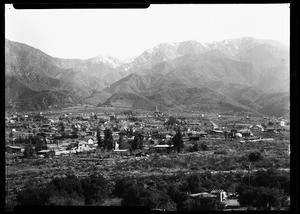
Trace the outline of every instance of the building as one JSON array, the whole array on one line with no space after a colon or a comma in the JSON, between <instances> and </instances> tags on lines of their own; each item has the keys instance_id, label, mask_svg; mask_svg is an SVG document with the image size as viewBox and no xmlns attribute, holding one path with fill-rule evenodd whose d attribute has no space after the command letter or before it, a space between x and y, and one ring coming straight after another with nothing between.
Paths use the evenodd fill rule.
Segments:
<instances>
[{"instance_id":1,"label":"building","mask_svg":"<svg viewBox=\"0 0 300 214\"><path fill-rule=\"evenodd\" d=\"M214 189L209 193L215 195L216 197L217 195L217 197L220 201L221 202L225 201L227 197L226 192L224 190L220 189Z\"/></svg>"},{"instance_id":2,"label":"building","mask_svg":"<svg viewBox=\"0 0 300 214\"><path fill-rule=\"evenodd\" d=\"M154 150L154 151L159 153L160 152L167 152L167 153L172 151L173 149L173 145L155 145L154 147L150 147L151 149L149 150Z\"/></svg>"},{"instance_id":3,"label":"building","mask_svg":"<svg viewBox=\"0 0 300 214\"><path fill-rule=\"evenodd\" d=\"M201 192L203 193L198 193L190 194L190 197L193 198L217 198L217 196L216 195L205 192Z\"/></svg>"},{"instance_id":4,"label":"building","mask_svg":"<svg viewBox=\"0 0 300 214\"><path fill-rule=\"evenodd\" d=\"M253 132L263 132L264 131L264 127L263 126L259 124L255 124L255 125L250 126L250 130Z\"/></svg>"},{"instance_id":5,"label":"building","mask_svg":"<svg viewBox=\"0 0 300 214\"><path fill-rule=\"evenodd\" d=\"M43 157L53 157L55 154L56 153L52 150L40 150L42 151L38 151L37 154L39 155L43 155Z\"/></svg>"},{"instance_id":6,"label":"building","mask_svg":"<svg viewBox=\"0 0 300 214\"><path fill-rule=\"evenodd\" d=\"M157 105L154 113L154 117L158 117L164 114L158 110Z\"/></svg>"},{"instance_id":7,"label":"building","mask_svg":"<svg viewBox=\"0 0 300 214\"><path fill-rule=\"evenodd\" d=\"M242 135L242 137L252 137L253 135L253 134L250 129L243 129L239 130L239 133L243 134Z\"/></svg>"}]
</instances>

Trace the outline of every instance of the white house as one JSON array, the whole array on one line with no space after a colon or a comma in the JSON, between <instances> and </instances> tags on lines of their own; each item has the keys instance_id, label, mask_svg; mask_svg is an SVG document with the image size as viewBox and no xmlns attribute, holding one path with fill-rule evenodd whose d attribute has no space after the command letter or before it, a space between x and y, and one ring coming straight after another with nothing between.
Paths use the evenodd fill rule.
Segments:
<instances>
[{"instance_id":1,"label":"white house","mask_svg":"<svg viewBox=\"0 0 300 214\"><path fill-rule=\"evenodd\" d=\"M216 195L221 202L225 200L226 200L227 196L226 192L224 190L220 189L213 189L210 193L210 194Z\"/></svg>"}]
</instances>

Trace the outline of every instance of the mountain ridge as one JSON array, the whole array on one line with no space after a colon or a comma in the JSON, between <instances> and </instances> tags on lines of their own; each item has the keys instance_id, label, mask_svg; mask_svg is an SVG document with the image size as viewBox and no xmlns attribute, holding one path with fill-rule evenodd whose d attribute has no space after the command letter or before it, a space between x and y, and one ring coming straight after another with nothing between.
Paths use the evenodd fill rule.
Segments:
<instances>
[{"instance_id":1,"label":"mountain ridge","mask_svg":"<svg viewBox=\"0 0 300 214\"><path fill-rule=\"evenodd\" d=\"M121 98L121 94L126 95L127 104L134 108L138 106L144 108L143 102L148 103L150 107L158 104L165 108L164 101L170 106L188 105L201 108L201 102L194 102L190 101L182 104L172 98L176 94L184 96L189 93L198 101L207 93L212 93L215 98L230 103L232 110L241 108L251 112L268 114L268 105L272 107L271 114L279 115L288 110L289 105L283 102L288 102L289 94L289 55L288 48L279 42L271 40L262 40L249 37L203 43L194 40L172 43L162 43L152 48L146 50L140 55L129 61L120 60L114 57L106 55L100 55L85 60L79 59L63 59L52 57L37 49L22 43L5 40L5 71L6 81L14 81L21 86L17 88L11 84L6 84L6 104L14 103L10 105L17 107L20 94L19 90L24 90L26 95L36 94L52 101L45 102L41 108L45 108L52 103L58 102L62 105L65 99L68 104L88 102L95 105L99 99L99 105L113 101L117 104L117 99ZM191 88L204 88L214 91L201 92L197 89L192 93ZM161 98L162 103L155 102L160 91ZM226 97L218 97L216 93ZM134 102L135 98L139 102ZM279 102L275 107L272 106Z\"/></svg>"}]
</instances>

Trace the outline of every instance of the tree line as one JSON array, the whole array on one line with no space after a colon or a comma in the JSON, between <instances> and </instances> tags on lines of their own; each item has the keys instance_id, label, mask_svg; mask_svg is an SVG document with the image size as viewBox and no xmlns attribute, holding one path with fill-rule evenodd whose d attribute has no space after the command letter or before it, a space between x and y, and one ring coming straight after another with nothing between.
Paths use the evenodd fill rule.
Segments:
<instances>
[{"instance_id":1,"label":"tree line","mask_svg":"<svg viewBox=\"0 0 300 214\"><path fill-rule=\"evenodd\" d=\"M173 175L153 175L145 177L135 177L131 176L121 177L116 177L109 179L100 174L92 174L84 178L80 179L73 175L54 179L44 187L39 187L31 181L23 190L17 194L17 204L44 205L101 205L106 199L113 198L121 198L121 206L144 206L151 209L170 210L223 210L225 207L223 203L213 198L191 198L189 193L208 192L213 189L222 189L228 192L237 192L239 204L250 209L265 210L270 210L272 207L278 209L290 209L287 198L290 194L290 173L274 169L270 169L266 171L261 170L251 174L251 184L248 183L248 176L240 173L230 174L195 173L188 175L181 173Z\"/></svg>"}]
</instances>

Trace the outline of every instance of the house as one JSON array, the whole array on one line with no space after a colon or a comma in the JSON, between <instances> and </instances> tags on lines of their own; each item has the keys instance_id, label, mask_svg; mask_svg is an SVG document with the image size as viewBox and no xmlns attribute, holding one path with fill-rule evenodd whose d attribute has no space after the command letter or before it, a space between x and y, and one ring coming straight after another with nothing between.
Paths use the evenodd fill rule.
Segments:
<instances>
[{"instance_id":1,"label":"house","mask_svg":"<svg viewBox=\"0 0 300 214\"><path fill-rule=\"evenodd\" d=\"M151 149L149 150L154 150L156 152L171 152L173 149L173 145L155 145L154 147L150 147Z\"/></svg>"},{"instance_id":2,"label":"house","mask_svg":"<svg viewBox=\"0 0 300 214\"><path fill-rule=\"evenodd\" d=\"M87 142L87 144L92 145L94 144L94 139L90 138L89 138Z\"/></svg>"},{"instance_id":3,"label":"house","mask_svg":"<svg viewBox=\"0 0 300 214\"><path fill-rule=\"evenodd\" d=\"M243 134L242 135L242 137L252 137L253 135L253 134L250 129L243 129L239 130L239 133Z\"/></svg>"},{"instance_id":4,"label":"house","mask_svg":"<svg viewBox=\"0 0 300 214\"><path fill-rule=\"evenodd\" d=\"M38 151L37 154L39 155L43 155L45 157L52 157L56 154L55 153L53 150L40 150L42 151Z\"/></svg>"},{"instance_id":5,"label":"house","mask_svg":"<svg viewBox=\"0 0 300 214\"><path fill-rule=\"evenodd\" d=\"M220 201L221 202L225 201L225 200L227 197L227 195L225 191L221 189L214 189L209 193L214 195L218 196L217 197Z\"/></svg>"},{"instance_id":6,"label":"house","mask_svg":"<svg viewBox=\"0 0 300 214\"><path fill-rule=\"evenodd\" d=\"M122 155L129 155L129 151L126 149L116 149L111 152Z\"/></svg>"},{"instance_id":7,"label":"house","mask_svg":"<svg viewBox=\"0 0 300 214\"><path fill-rule=\"evenodd\" d=\"M202 198L217 198L217 196L216 195L205 192L201 192L203 193L198 193L190 194L190 197L193 198L199 198L197 197Z\"/></svg>"},{"instance_id":8,"label":"house","mask_svg":"<svg viewBox=\"0 0 300 214\"><path fill-rule=\"evenodd\" d=\"M259 124L255 124L255 125L250 126L250 130L253 132L263 132L264 131L264 127L263 126Z\"/></svg>"},{"instance_id":9,"label":"house","mask_svg":"<svg viewBox=\"0 0 300 214\"><path fill-rule=\"evenodd\" d=\"M56 150L55 153L56 156L66 154L74 153L77 151L73 150Z\"/></svg>"},{"instance_id":10,"label":"house","mask_svg":"<svg viewBox=\"0 0 300 214\"><path fill-rule=\"evenodd\" d=\"M221 134L224 132L222 130L214 129L215 130L211 130L210 133L211 134Z\"/></svg>"},{"instance_id":11,"label":"house","mask_svg":"<svg viewBox=\"0 0 300 214\"><path fill-rule=\"evenodd\" d=\"M275 132L275 128L271 126L270 126L266 128L265 131L266 132Z\"/></svg>"},{"instance_id":12,"label":"house","mask_svg":"<svg viewBox=\"0 0 300 214\"><path fill-rule=\"evenodd\" d=\"M207 121L209 122L205 122L204 124L207 129L214 129L212 130L217 129L220 127L212 121Z\"/></svg>"},{"instance_id":13,"label":"house","mask_svg":"<svg viewBox=\"0 0 300 214\"><path fill-rule=\"evenodd\" d=\"M87 151L92 150L92 146L87 144L86 142L82 141L78 143L78 147L76 151L79 152Z\"/></svg>"}]
</instances>

